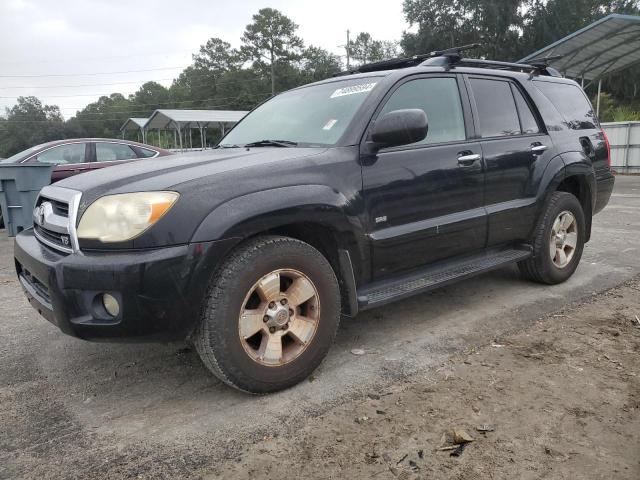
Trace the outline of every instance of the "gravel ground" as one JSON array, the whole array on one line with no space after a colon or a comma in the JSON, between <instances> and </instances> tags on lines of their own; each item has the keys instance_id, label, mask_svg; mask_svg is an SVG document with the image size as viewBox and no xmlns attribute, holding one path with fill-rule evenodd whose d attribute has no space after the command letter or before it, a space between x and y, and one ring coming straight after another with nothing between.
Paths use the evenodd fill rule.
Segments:
<instances>
[{"instance_id":1,"label":"gravel ground","mask_svg":"<svg viewBox=\"0 0 640 480\"><path fill-rule=\"evenodd\" d=\"M181 344L147 345L87 343L64 335L29 308L13 272L12 241L0 231L0 478L201 478L209 475L246 473L267 443L291 437L291 432L304 431L317 421L339 414L339 409L357 405L368 392L402 392L421 378L436 381L448 368L456 368L449 381L436 384L432 406L437 415L431 428L418 435L423 455L453 463L444 453L436 457L432 449L444 430L459 422L475 436L476 418L463 413L463 405L445 390L457 383L491 372L509 388L511 364L505 360L491 370L481 365L449 364L469 349L533 330L541 317L632 279L640 272L640 177L619 177L608 209L595 217L593 234L576 274L563 285L545 287L520 280L516 269L511 267L359 315L356 319L344 322L326 362L305 382L284 392L262 397L246 396L223 385L204 369L195 353ZM522 476L539 476L551 470L534 470L538 451L525 445L537 430L544 431L544 418L537 424L526 417L520 431L507 429L510 412L494 397L489 405L501 408L504 416L492 415L486 419L496 424L496 432L486 440L511 442L514 462L532 458L531 469ZM347 435L354 424L363 430L377 423L353 424L358 409L344 419L344 433L332 433L357 453L372 444ZM597 405L597 394L590 395L594 406L580 408L599 413L602 433L611 426L625 432L613 407L607 417ZM619 373L613 362L594 362L586 357L579 377L603 386L610 384L583 373L606 366ZM482 443L477 440L451 468L458 468L480 455ZM556 374L557 365L543 360L531 363L540 369L522 375ZM447 466L421 463L421 473L433 468L432 477L443 476ZM352 463L351 476L358 476L359 457L343 457L337 448L336 457ZM553 458L558 459L574 450L549 444ZM329 463L321 470L305 472L309 476L329 476L336 468ZM594 452L613 451L603 442L597 440L590 430ZM308 444L289 443L291 451L322 451ZM519 404L537 406L543 399L522 394ZM507 355L518 350L511 347L490 347L487 353ZM403 454L403 443L393 449L385 445L377 454ZM637 471L637 464L625 463L614 477ZM383 469L377 457L362 467ZM366 349L367 355L357 357L350 353L354 347ZM622 353L604 351L613 360L623 362ZM583 402L583 388L574 392L575 404ZM547 385L547 395L569 401ZM616 342L629 337L620 326ZM285 461L265 458L278 473L277 463ZM634 444L629 440L626 448L614 449L622 455ZM502 459L503 451L495 447L493 458ZM637 410L629 410L629 424L637 417ZM574 430L575 442L587 442ZM551 355L571 357L562 349ZM494 381L485 377L477 389ZM231 469L235 464L246 467L239 472ZM611 402L606 389L600 398ZM405 428L397 416L396 429ZM509 470L497 462L496 471ZM364 477L374 470L361 470Z\"/></svg>"},{"instance_id":2,"label":"gravel ground","mask_svg":"<svg viewBox=\"0 0 640 480\"><path fill-rule=\"evenodd\" d=\"M237 457L237 463L228 462L210 477L263 479L282 478L293 472L303 478L489 478L640 479L640 277L620 287L594 297L581 305L548 315L523 331L499 338L484 346L472 346L435 368L382 389L373 389L358 399L331 410L289 434L266 438ZM459 457L451 456L453 430L463 430L472 440Z\"/></svg>"}]
</instances>

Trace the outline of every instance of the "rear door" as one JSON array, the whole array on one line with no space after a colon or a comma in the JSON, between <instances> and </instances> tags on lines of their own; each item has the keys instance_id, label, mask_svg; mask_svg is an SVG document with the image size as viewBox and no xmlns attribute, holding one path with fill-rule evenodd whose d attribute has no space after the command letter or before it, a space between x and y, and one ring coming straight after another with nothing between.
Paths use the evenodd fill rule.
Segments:
<instances>
[{"instance_id":1,"label":"rear door","mask_svg":"<svg viewBox=\"0 0 640 480\"><path fill-rule=\"evenodd\" d=\"M526 240L535 217L536 185L535 173L544 171L544 167L555 155L555 150L552 140L544 130L538 114L526 93L516 82L510 79L487 76L468 76L467 81L472 94L474 115L480 136L486 169L484 197L489 221L488 234L488 247L495 246L516 241Z\"/></svg>"},{"instance_id":2,"label":"rear door","mask_svg":"<svg viewBox=\"0 0 640 480\"><path fill-rule=\"evenodd\" d=\"M409 108L420 108L427 114L429 125L428 134L423 141L404 146L382 149L371 163L363 166L364 193L372 250L374 277L379 279L446 258L483 249L486 238L486 217L483 205L483 190L484 174L480 143L472 139L473 134L469 102L461 76L443 74L408 77L386 96L374 119L390 111Z\"/></svg>"},{"instance_id":3,"label":"rear door","mask_svg":"<svg viewBox=\"0 0 640 480\"><path fill-rule=\"evenodd\" d=\"M92 165L92 169L96 169L114 165L127 162L138 158L138 153L130 146L128 144L115 142L94 142L93 147L95 152L94 161Z\"/></svg>"}]
</instances>

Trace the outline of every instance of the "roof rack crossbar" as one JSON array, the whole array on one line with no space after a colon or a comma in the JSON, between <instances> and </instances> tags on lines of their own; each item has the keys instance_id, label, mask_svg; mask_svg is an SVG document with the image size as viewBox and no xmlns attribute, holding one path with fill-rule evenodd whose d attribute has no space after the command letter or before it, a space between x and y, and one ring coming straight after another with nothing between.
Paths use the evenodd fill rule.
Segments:
<instances>
[{"instance_id":1,"label":"roof rack crossbar","mask_svg":"<svg viewBox=\"0 0 640 480\"><path fill-rule=\"evenodd\" d=\"M488 68L523 72L527 72L533 75L538 74L560 77L561 75L554 69L548 66L544 62L528 63L519 63L480 59L466 58L461 58L452 63L448 62L443 63L441 58L429 59L422 63L421 66L434 66L438 65L451 67L456 66L464 66L480 68Z\"/></svg>"},{"instance_id":2,"label":"roof rack crossbar","mask_svg":"<svg viewBox=\"0 0 640 480\"><path fill-rule=\"evenodd\" d=\"M533 75L540 74L552 76L562 76L554 69L549 67L548 63L561 57L557 55L556 56L534 59L526 63L516 63L481 59L463 58L462 52L479 47L477 43L433 51L429 53L380 61L362 65L355 69L337 73L333 76L338 76L388 70L418 66L441 66L447 68L452 68L456 66L463 66L498 69L527 72Z\"/></svg>"},{"instance_id":3,"label":"roof rack crossbar","mask_svg":"<svg viewBox=\"0 0 640 480\"><path fill-rule=\"evenodd\" d=\"M465 45L449 48L449 49L433 51L425 54L420 54L409 57L403 57L364 64L354 69L336 73L332 76L340 76L353 74L388 70L400 68L405 68L419 65L427 59L438 57L447 57L452 59L461 58L461 52L479 47L479 43Z\"/></svg>"}]
</instances>

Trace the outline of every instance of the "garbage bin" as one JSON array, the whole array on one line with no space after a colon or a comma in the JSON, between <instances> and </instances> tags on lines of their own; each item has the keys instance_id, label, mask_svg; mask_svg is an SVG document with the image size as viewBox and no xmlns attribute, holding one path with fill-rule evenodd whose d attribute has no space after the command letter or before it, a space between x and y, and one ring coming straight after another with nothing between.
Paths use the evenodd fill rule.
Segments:
<instances>
[{"instance_id":1,"label":"garbage bin","mask_svg":"<svg viewBox=\"0 0 640 480\"><path fill-rule=\"evenodd\" d=\"M15 236L21 231L32 226L32 214L39 191L45 186L50 184L53 165L39 164L12 164L0 165L0 205L2 216L8 236Z\"/></svg>"}]
</instances>

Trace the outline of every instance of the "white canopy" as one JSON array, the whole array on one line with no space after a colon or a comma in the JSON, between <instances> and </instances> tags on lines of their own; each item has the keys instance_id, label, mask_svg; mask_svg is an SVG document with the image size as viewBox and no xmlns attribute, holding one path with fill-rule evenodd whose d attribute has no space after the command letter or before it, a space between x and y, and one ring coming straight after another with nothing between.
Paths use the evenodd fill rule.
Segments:
<instances>
[{"instance_id":1,"label":"white canopy","mask_svg":"<svg viewBox=\"0 0 640 480\"><path fill-rule=\"evenodd\" d=\"M131 129L139 129L144 128L145 125L148 120L148 118L133 118L133 117L127 119L120 129L122 131L128 130Z\"/></svg>"},{"instance_id":2,"label":"white canopy","mask_svg":"<svg viewBox=\"0 0 640 480\"><path fill-rule=\"evenodd\" d=\"M160 109L153 112L146 123L144 128L148 130L155 129L159 129L176 128L180 130L184 128L203 128L214 127L226 124L234 124L241 120L248 112L246 111L210 110L192 110L170 109Z\"/></svg>"}]
</instances>

